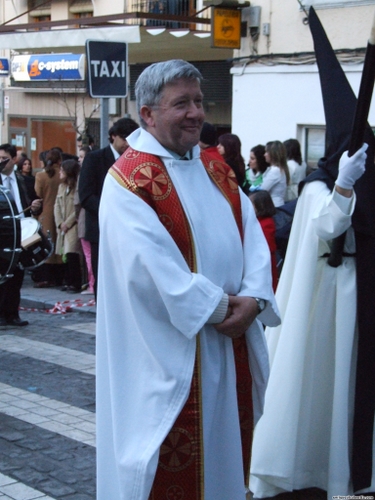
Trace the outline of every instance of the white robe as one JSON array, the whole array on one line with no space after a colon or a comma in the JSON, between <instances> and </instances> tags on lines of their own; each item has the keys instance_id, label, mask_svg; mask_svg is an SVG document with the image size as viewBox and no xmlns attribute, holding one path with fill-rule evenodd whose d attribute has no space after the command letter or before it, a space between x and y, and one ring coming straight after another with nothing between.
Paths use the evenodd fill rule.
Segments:
<instances>
[{"instance_id":1,"label":"white robe","mask_svg":"<svg viewBox=\"0 0 375 500\"><path fill-rule=\"evenodd\" d=\"M245 500L235 384L235 371L231 339L218 333L213 326L205 324L221 299L223 293L261 297L269 301L267 307L259 317L265 324L278 324L279 319L272 291L272 283L267 245L248 198L241 194L245 238L243 246L229 205L207 174L199 158L199 147L193 148L193 159L189 161L176 160L146 131L139 129L127 139L132 148L161 156L177 191L191 227L199 272L192 274L176 245L154 211L138 197L124 188L109 174L105 181L100 206L100 239L97 320L97 416L98 500L147 500L156 471L160 446L188 398L195 357L196 335L200 330L203 390L203 417L205 489L205 500ZM254 383L253 395L255 419L259 418L262 410L264 391L268 375L268 356L261 324L257 319L248 330L249 357Z\"/></svg>"},{"instance_id":2,"label":"white robe","mask_svg":"<svg viewBox=\"0 0 375 500\"><path fill-rule=\"evenodd\" d=\"M316 487L328 491L328 499L335 495L348 495L352 493L350 473L352 423L353 419L355 371L357 351L356 296L356 280L355 257L344 257L342 265L336 268L330 267L322 255L330 251L330 240L348 229L344 252L355 253L354 233L350 226L356 198L347 199L331 193L323 182L317 181L306 184L297 205L286 258L276 295L282 318L282 327L266 329L266 336L270 354L271 372L266 395L264 412L255 429L252 458L250 488L256 499L273 496L281 492Z\"/></svg>"}]
</instances>

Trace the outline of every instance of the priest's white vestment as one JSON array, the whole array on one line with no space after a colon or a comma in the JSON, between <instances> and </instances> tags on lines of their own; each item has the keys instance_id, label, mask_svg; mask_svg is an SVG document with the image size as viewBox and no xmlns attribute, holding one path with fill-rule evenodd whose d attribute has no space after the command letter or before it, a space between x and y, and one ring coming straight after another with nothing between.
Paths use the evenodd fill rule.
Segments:
<instances>
[{"instance_id":1,"label":"priest's white vestment","mask_svg":"<svg viewBox=\"0 0 375 500\"><path fill-rule=\"evenodd\" d=\"M329 254L332 239L347 230L344 253L354 255L355 243L351 220L355 204L355 194L350 200L330 191L322 181L315 181L305 185L296 209L285 262L276 294L282 320L281 327L265 329L269 349L271 370L265 401L264 413L255 429L252 454L250 488L256 498L271 497L281 492L317 487L327 491L328 497L352 494L350 474L351 440L354 409L355 373L357 354L356 287L355 256L344 256L342 265L336 268L330 267L324 254Z\"/></svg>"},{"instance_id":2,"label":"priest's white vestment","mask_svg":"<svg viewBox=\"0 0 375 500\"><path fill-rule=\"evenodd\" d=\"M160 446L180 412L189 394L196 349L196 337L199 331L201 349L204 461L204 491L206 500L245 500L245 495L235 382L235 369L231 339L217 332L213 326L206 323L225 293L263 298L268 301L266 308L246 332L253 383L254 416L256 421L262 412L264 392L268 376L268 355L261 323L276 325L280 321L272 290L269 251L249 199L241 193L244 239L243 244L230 206L208 175L199 158L199 147L193 147L191 161L176 160L146 130L138 129L127 140L133 149L159 156L165 165L179 197L190 226L197 262L197 274L190 271L180 251L152 208L136 195L126 189L111 174L106 177L100 204L100 239L97 318L97 416L98 500L148 500L157 466Z\"/></svg>"}]
</instances>

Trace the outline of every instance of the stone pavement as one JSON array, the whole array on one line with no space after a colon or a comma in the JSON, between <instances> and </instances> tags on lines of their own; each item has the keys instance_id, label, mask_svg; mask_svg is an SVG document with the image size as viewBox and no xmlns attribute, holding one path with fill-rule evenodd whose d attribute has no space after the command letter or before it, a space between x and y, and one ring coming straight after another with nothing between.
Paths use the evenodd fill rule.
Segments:
<instances>
[{"instance_id":1,"label":"stone pavement","mask_svg":"<svg viewBox=\"0 0 375 500\"><path fill-rule=\"evenodd\" d=\"M0 329L0 500L61 500L95 500L95 308L93 295L68 294L55 288L35 289L29 274L26 274L21 294L21 318L31 322L27 327ZM326 494L320 490L311 489L277 496L277 500L326 500Z\"/></svg>"},{"instance_id":2,"label":"stone pavement","mask_svg":"<svg viewBox=\"0 0 375 500\"><path fill-rule=\"evenodd\" d=\"M42 499L95 500L95 307L91 295L69 295L57 289L34 289L30 276L26 274L22 293L20 317L31 322L27 327L0 329L0 499L27 500ZM71 307L73 312L60 314Z\"/></svg>"},{"instance_id":3,"label":"stone pavement","mask_svg":"<svg viewBox=\"0 0 375 500\"><path fill-rule=\"evenodd\" d=\"M86 312L96 314L94 296L92 295L73 294L61 291L60 288L46 288L38 289L33 287L34 284L29 273L25 271L25 276L21 293L21 306L29 308L34 308L51 309L55 307L56 303L61 304L61 308L71 307L73 311Z\"/></svg>"}]
</instances>

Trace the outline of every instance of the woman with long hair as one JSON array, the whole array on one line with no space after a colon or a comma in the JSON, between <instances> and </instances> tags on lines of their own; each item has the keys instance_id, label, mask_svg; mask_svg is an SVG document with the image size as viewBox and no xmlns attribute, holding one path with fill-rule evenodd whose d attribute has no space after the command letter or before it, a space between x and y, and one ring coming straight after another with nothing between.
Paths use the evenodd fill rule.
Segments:
<instances>
[{"instance_id":1,"label":"woman with long hair","mask_svg":"<svg viewBox=\"0 0 375 500\"><path fill-rule=\"evenodd\" d=\"M298 187L299 183L305 179L306 175L306 163L302 159L301 149L299 141L296 139L289 139L283 142L286 149L287 159L287 164L289 169L290 177L290 182L287 189L286 201L290 201L298 197Z\"/></svg>"},{"instance_id":2,"label":"woman with long hair","mask_svg":"<svg viewBox=\"0 0 375 500\"><path fill-rule=\"evenodd\" d=\"M26 157L21 157L21 158L17 163L17 170L20 174L24 176L33 177L32 168L32 164L30 159Z\"/></svg>"},{"instance_id":3,"label":"woman with long hair","mask_svg":"<svg viewBox=\"0 0 375 500\"><path fill-rule=\"evenodd\" d=\"M253 192L257 190L261 189L261 185L263 181L263 175L269 166L264 157L265 151L265 146L260 144L253 147L250 152L249 164L248 165L249 167L247 176L250 186L250 192Z\"/></svg>"},{"instance_id":4,"label":"woman with long hair","mask_svg":"<svg viewBox=\"0 0 375 500\"><path fill-rule=\"evenodd\" d=\"M58 255L62 255L65 269L65 285L61 290L77 293L81 291L80 243L78 236L78 230L76 212L74 202L74 198L78 183L78 177L80 169L80 165L78 161L71 159L62 162L59 175L61 182L59 186L54 208L54 213L57 231L57 236L55 252Z\"/></svg>"},{"instance_id":5,"label":"woman with long hair","mask_svg":"<svg viewBox=\"0 0 375 500\"><path fill-rule=\"evenodd\" d=\"M78 189L75 190L74 200L76 215L78 222L77 226L78 228L78 237L81 243L82 250L85 258L86 267L87 271L87 282L85 279L84 283L87 284L87 288L82 290L81 294L87 294L94 295L94 287L95 279L92 268L91 259L91 242L85 239L85 225L86 218L85 213L85 209L82 208L80 203ZM79 149L78 161L81 167L85 157L91 150L89 146L84 146Z\"/></svg>"},{"instance_id":6,"label":"woman with long hair","mask_svg":"<svg viewBox=\"0 0 375 500\"><path fill-rule=\"evenodd\" d=\"M54 213L54 206L58 190L61 180L59 176L59 172L62 159L60 151L56 149L52 149L45 154L45 165L44 169L36 174L35 179L35 189L37 196L43 200L43 208L41 214L37 217L40 223L43 231L46 236L50 237L53 244L55 247L57 234ZM57 286L61 286L63 281L63 269L61 256L56 254L52 254L43 265L35 270L35 288L43 288Z\"/></svg>"},{"instance_id":7,"label":"woman with long hair","mask_svg":"<svg viewBox=\"0 0 375 500\"><path fill-rule=\"evenodd\" d=\"M285 202L287 186L290 180L289 171L286 160L286 149L282 142L277 140L275 141L271 141L266 144L264 158L270 165L263 174L263 181L260 188L269 192L275 207L282 206Z\"/></svg>"},{"instance_id":8,"label":"woman with long hair","mask_svg":"<svg viewBox=\"0 0 375 500\"><path fill-rule=\"evenodd\" d=\"M238 184L247 195L249 191L249 186L246 178L245 169L245 162L241 154L241 142L238 136L234 134L227 133L220 136L218 140L218 144L217 149L227 164L231 167L235 174Z\"/></svg>"},{"instance_id":9,"label":"woman with long hair","mask_svg":"<svg viewBox=\"0 0 375 500\"><path fill-rule=\"evenodd\" d=\"M35 190L35 178L32 172L32 164L30 159L26 156L22 155L17 163L17 169L16 174L25 186L30 200L38 199Z\"/></svg>"}]
</instances>

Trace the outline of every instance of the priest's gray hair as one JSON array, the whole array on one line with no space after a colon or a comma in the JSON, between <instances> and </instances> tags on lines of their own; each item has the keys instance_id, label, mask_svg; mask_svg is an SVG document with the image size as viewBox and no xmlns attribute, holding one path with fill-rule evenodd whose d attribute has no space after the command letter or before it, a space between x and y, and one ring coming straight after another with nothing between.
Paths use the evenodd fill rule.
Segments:
<instances>
[{"instance_id":1,"label":"priest's gray hair","mask_svg":"<svg viewBox=\"0 0 375 500\"><path fill-rule=\"evenodd\" d=\"M141 107L145 105L152 108L158 105L162 97L165 85L172 83L180 79L186 79L197 80L201 83L203 78L198 69L187 61L176 59L152 64L145 69L138 78L136 82L135 89L137 108L141 127L146 129L146 124L140 116Z\"/></svg>"}]
</instances>

